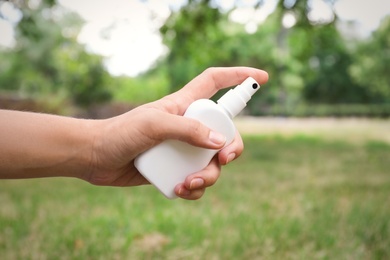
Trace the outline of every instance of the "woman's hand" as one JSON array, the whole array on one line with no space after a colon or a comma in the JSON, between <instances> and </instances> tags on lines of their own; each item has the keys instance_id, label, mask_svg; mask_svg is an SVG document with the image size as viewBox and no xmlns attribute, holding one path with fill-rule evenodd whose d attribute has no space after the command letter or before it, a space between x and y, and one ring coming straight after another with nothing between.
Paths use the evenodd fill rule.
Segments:
<instances>
[{"instance_id":1,"label":"woman's hand","mask_svg":"<svg viewBox=\"0 0 390 260\"><path fill-rule=\"evenodd\" d=\"M194 119L186 118L182 116L187 108L193 101L203 98L209 98L220 89L239 84L250 76L257 80L261 84L267 82L268 76L266 72L252 68L240 67L232 68L212 68L205 71L180 90L157 101L139 107L119 116L103 120L88 120L44 114L4 110L0 110L0 178L7 179L49 177L61 176L66 177L76 177L97 185L126 186L134 186L148 183L146 179L138 172L134 165L134 159L141 153L167 139L176 139L196 146L213 149L221 149L225 143L225 137L211 130ZM175 191L179 197L187 199L198 199L203 195L205 188L214 184L219 177L221 165L226 164L239 156L243 149L243 143L238 132L233 142L224 148L217 154L206 168L201 171L188 176L184 182L176 186Z\"/></svg>"},{"instance_id":2,"label":"woman's hand","mask_svg":"<svg viewBox=\"0 0 390 260\"><path fill-rule=\"evenodd\" d=\"M197 146L212 149L221 149L225 143L225 137L211 130L194 119L182 117L188 106L197 99L209 98L220 89L237 85L241 83L248 77L252 77L261 84L265 83L268 79L268 75L265 71L244 67L234 67L230 68L211 68L206 70L180 90L157 101L140 106L126 113L116 117L104 120L91 121L96 133L93 138L93 147L90 166L92 168L80 177L96 185L129 186L147 184L148 182L138 171L134 165L134 159L141 153L167 139L176 139ZM233 142L221 150L204 170L188 176L184 182L176 186L175 191L178 196L185 199L198 199L203 195L205 188L214 184L218 178L221 170L221 165L225 165L239 156L243 150L243 142L238 132Z\"/></svg>"}]
</instances>

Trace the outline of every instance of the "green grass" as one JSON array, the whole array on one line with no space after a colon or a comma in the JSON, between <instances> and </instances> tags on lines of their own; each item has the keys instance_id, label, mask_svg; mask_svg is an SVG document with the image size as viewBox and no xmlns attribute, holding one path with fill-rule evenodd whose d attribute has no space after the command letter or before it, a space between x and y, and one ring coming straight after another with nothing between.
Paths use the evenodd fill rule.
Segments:
<instances>
[{"instance_id":1,"label":"green grass","mask_svg":"<svg viewBox=\"0 0 390 260\"><path fill-rule=\"evenodd\" d=\"M265 136L244 136L245 152L237 161L224 168L221 178L199 201L167 200L151 186L124 188L96 187L78 180L68 179L47 179L0 181L0 255L2 259L390 259L390 145L379 141L368 141L361 144L339 141L327 141L319 138L296 135L291 137Z\"/></svg>"}]
</instances>

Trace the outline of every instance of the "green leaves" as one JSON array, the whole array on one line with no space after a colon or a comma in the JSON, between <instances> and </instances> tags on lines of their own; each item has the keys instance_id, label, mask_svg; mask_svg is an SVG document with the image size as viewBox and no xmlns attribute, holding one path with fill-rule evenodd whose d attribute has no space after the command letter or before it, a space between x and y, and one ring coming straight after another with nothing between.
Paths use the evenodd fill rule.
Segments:
<instances>
[{"instance_id":1,"label":"green leaves","mask_svg":"<svg viewBox=\"0 0 390 260\"><path fill-rule=\"evenodd\" d=\"M351 66L349 71L354 79L367 89L368 99L374 102L390 102L390 76L389 72L390 56L390 17L387 17L382 23L381 27L377 31L373 33L372 40L367 41L359 44L356 50L355 63Z\"/></svg>"},{"instance_id":2,"label":"green leaves","mask_svg":"<svg viewBox=\"0 0 390 260\"><path fill-rule=\"evenodd\" d=\"M166 59L159 65L166 67L173 91L181 87L208 66L233 66L240 65L257 67L267 70L270 75L270 81L259 96L254 97L249 108L253 111L259 110L259 106L276 105L291 109L302 103L340 104L351 103L379 103L389 102L390 80L387 71L390 57L389 50L389 37L390 25L384 26L365 44L348 42L336 26L338 19L336 13L330 21L312 21L309 15L311 7L310 1L284 1L280 0L274 12L260 25L254 34L246 33L243 25L235 23L229 19L229 13L224 13L211 5L210 1L191 1L179 11L173 13L161 29L165 44L169 47L170 51ZM287 12L296 18L296 24L290 28L283 27L282 19ZM254 8L262 8L263 1L258 1ZM327 1L331 6L335 1ZM359 48L353 48L357 44Z\"/></svg>"},{"instance_id":3,"label":"green leaves","mask_svg":"<svg viewBox=\"0 0 390 260\"><path fill-rule=\"evenodd\" d=\"M31 7L25 0L11 3L24 14L16 28L16 46L12 49L0 51L0 90L13 91L43 98L57 96L82 107L109 100L113 96L116 100L130 102L137 104L151 101L180 88L208 67L217 66L250 66L264 69L270 74L270 80L262 90L261 95L256 95L248 106L249 113L257 113L261 110L269 111L274 106L283 110L293 110L303 106L317 104L385 104L390 102L390 77L388 71L390 60L390 19L384 20L381 27L370 38L363 41L351 40L347 41L336 26L338 19L336 13L332 21L322 22L314 22L309 19L310 1L287 1L279 0L274 11L264 22L259 24L256 32L249 34L245 29L245 25L232 21L229 16L234 10L222 10L215 1L208 0L190 1L179 10L173 11L160 30L165 45L169 48L169 52L148 72L135 78L113 77L107 73L103 65L103 58L89 53L76 40L83 22L77 14L66 11L57 13L59 7L55 1L45 0ZM287 13L296 18L295 25L284 27L282 21ZM248 8L261 9L266 1L254 1ZM236 1L235 9L242 4ZM335 1L327 0L331 5Z\"/></svg>"},{"instance_id":4,"label":"green leaves","mask_svg":"<svg viewBox=\"0 0 390 260\"><path fill-rule=\"evenodd\" d=\"M11 90L41 99L45 97L59 96L66 100L82 106L88 106L94 103L106 101L112 97L106 80L109 76L104 67L102 57L87 53L75 38L65 37L63 33L63 28L73 28L81 25L80 18L69 12L65 12L61 15L55 14L54 5L55 1L44 1L34 8L30 8L27 4L20 7L23 17L17 25L17 44L15 48L7 52L1 53L0 67L3 67L0 76L0 90Z\"/></svg>"}]
</instances>

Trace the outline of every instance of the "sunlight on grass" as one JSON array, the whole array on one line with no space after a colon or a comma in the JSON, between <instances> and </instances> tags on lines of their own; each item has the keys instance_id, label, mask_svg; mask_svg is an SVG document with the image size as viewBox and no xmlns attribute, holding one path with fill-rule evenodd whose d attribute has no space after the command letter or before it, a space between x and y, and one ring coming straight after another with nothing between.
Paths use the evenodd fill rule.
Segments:
<instances>
[{"instance_id":1,"label":"sunlight on grass","mask_svg":"<svg viewBox=\"0 0 390 260\"><path fill-rule=\"evenodd\" d=\"M364 143L368 140L374 140L390 143L390 120L380 119L352 118L305 118L263 117L238 117L234 120L238 130L243 134L278 135L289 137L289 136L302 135L320 137L321 139L330 140L346 141L360 144Z\"/></svg>"}]
</instances>

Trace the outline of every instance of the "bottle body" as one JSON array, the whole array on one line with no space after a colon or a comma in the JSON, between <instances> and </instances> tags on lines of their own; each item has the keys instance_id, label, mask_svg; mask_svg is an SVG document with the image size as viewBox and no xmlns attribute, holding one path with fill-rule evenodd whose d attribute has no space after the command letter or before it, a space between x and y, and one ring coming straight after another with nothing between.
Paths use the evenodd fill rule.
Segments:
<instances>
[{"instance_id":1,"label":"bottle body","mask_svg":"<svg viewBox=\"0 0 390 260\"><path fill-rule=\"evenodd\" d=\"M136 158L135 162L135 166L145 178L155 186L168 198L172 199L177 197L174 191L176 185L183 182L187 176L203 169L208 165L213 157L219 150L207 149L193 146L187 143L175 140L167 140L148 150ZM236 131L235 127L231 119L225 111L218 105L212 101L207 99L201 99L192 103L188 108L184 115L186 117L198 120L209 128L226 136L226 145L230 144L234 139Z\"/></svg>"}]
</instances>

